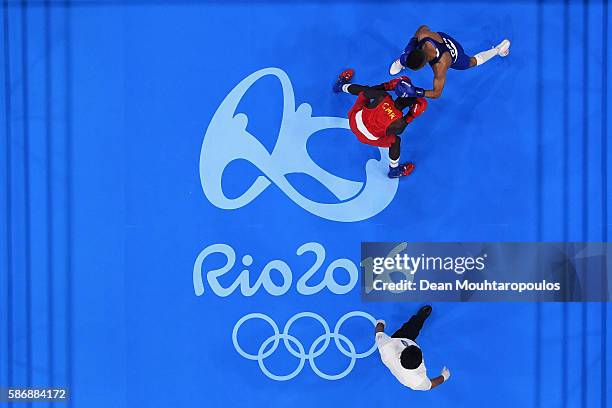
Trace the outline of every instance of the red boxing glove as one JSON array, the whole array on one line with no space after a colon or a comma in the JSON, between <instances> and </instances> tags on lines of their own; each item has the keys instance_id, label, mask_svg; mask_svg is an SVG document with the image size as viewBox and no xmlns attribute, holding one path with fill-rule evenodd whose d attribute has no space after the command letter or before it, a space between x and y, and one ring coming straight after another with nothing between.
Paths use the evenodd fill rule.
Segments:
<instances>
[{"instance_id":1,"label":"red boxing glove","mask_svg":"<svg viewBox=\"0 0 612 408\"><path fill-rule=\"evenodd\" d=\"M426 99L424 98L417 98L415 102L412 106L409 111L409 114L414 118L418 117L419 116L426 110L428 103Z\"/></svg>"},{"instance_id":2,"label":"red boxing glove","mask_svg":"<svg viewBox=\"0 0 612 408\"><path fill-rule=\"evenodd\" d=\"M395 78L387 82L383 83L383 84L385 91L387 91L394 90L400 81L404 81L411 82L409 78L406 76L402 76L398 78Z\"/></svg>"},{"instance_id":3,"label":"red boxing glove","mask_svg":"<svg viewBox=\"0 0 612 408\"><path fill-rule=\"evenodd\" d=\"M424 98L418 98L414 103L409 110L407 115L406 116L406 121L407 123L411 123L414 119L422 114L426 109L428 104L426 99Z\"/></svg>"}]
</instances>

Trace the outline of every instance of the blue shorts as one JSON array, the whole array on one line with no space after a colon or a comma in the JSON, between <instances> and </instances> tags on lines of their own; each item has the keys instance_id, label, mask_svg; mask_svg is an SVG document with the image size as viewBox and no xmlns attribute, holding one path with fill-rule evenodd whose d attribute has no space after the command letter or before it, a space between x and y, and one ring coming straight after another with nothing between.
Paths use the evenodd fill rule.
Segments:
<instances>
[{"instance_id":1,"label":"blue shorts","mask_svg":"<svg viewBox=\"0 0 612 408\"><path fill-rule=\"evenodd\" d=\"M449 35L442 32L437 33L442 37L446 44L449 49L450 54L453 61L450 68L457 70L465 70L470 68L470 61L471 57L466 54L461 44ZM455 50L457 56L453 55Z\"/></svg>"}]
</instances>

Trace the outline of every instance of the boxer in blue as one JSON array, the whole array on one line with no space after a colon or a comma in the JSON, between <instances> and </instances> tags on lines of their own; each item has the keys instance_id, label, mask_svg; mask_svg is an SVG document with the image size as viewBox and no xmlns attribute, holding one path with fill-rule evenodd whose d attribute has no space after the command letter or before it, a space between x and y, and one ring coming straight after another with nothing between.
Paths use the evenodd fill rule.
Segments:
<instances>
[{"instance_id":1,"label":"boxer in blue","mask_svg":"<svg viewBox=\"0 0 612 408\"><path fill-rule=\"evenodd\" d=\"M427 90L413 86L400 86L399 90L403 90L406 97L417 97L440 98L445 84L447 69L465 70L483 64L495 56L506 57L509 53L510 41L505 39L495 47L472 56L467 55L460 44L448 34L441 32L432 32L427 25L422 25L418 29L400 57L394 61L390 68L390 75L396 75L404 69L409 68L413 70L419 70L429 63L434 73L433 89Z\"/></svg>"}]
</instances>

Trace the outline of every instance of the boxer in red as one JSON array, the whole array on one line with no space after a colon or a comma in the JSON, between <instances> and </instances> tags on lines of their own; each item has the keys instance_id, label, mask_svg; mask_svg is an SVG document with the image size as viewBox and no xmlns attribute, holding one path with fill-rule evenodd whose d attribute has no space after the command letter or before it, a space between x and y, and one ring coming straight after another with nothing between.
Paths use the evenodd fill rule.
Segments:
<instances>
[{"instance_id":1,"label":"boxer in red","mask_svg":"<svg viewBox=\"0 0 612 408\"><path fill-rule=\"evenodd\" d=\"M415 167L413 163L409 162L399 165L401 139L398 135L402 133L409 123L424 112L427 106L427 102L424 98L404 97L400 96L394 100L387 92L395 89L399 82L409 83L411 81L406 77L400 77L376 86L366 86L349 83L354 75L354 70L347 69L340 74L336 83L333 88L335 93L344 92L359 96L348 114L350 128L361 143L389 149L389 157L390 161L388 177L395 178L411 175ZM402 112L404 108L409 108L406 116Z\"/></svg>"}]
</instances>

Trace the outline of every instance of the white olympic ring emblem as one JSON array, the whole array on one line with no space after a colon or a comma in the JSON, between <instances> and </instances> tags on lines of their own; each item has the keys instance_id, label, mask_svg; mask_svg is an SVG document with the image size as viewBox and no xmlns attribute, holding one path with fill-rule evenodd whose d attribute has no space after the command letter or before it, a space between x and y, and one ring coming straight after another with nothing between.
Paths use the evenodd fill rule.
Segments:
<instances>
[{"instance_id":1,"label":"white olympic ring emblem","mask_svg":"<svg viewBox=\"0 0 612 408\"><path fill-rule=\"evenodd\" d=\"M282 334L274 320L265 314L259 313L251 313L244 316L236 323L232 332L232 341L237 352L244 358L257 361L262 372L271 379L278 381L286 381L292 379L300 373L307 359L314 373L326 380L338 380L349 374L353 369L357 359L369 356L376 350L376 344L364 352L358 353L353 343L345 336L339 333L342 324L351 317L362 317L368 320L375 326L377 320L366 312L354 311L346 314L339 319L332 333L328 324L322 316L312 312L301 312L290 318L285 325ZM272 327L274 334L265 340L259 348L257 354L246 353L238 343L238 332L243 323L252 319L262 319ZM331 375L323 372L316 366L315 359L323 354L327 349L333 337L336 346L341 353L351 359L347 369L337 374ZM289 353L299 359L298 367L292 372L285 375L278 375L271 372L264 364L264 360L273 354L277 349L281 339ZM324 333L313 341L307 353L303 344L295 337L289 334L289 329L297 320L306 317L311 318L319 322L324 329ZM322 344L317 351L317 347ZM272 344L267 351L265 350ZM346 345L347 349L342 343Z\"/></svg>"}]
</instances>

